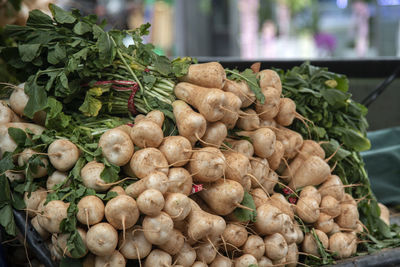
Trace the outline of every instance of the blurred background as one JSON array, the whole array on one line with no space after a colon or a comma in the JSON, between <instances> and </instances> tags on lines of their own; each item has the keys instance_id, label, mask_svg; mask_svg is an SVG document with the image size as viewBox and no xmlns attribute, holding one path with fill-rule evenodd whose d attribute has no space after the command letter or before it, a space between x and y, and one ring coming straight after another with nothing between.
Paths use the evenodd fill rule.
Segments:
<instances>
[{"instance_id":1,"label":"blurred background","mask_svg":"<svg viewBox=\"0 0 400 267\"><path fill-rule=\"evenodd\" d=\"M392 56L400 57L400 0L162 0L33 0L23 1L21 13L33 8L45 9L50 1L67 9L76 8L85 14L97 14L100 19L107 19L109 28L134 28L145 22L152 23L151 34L147 41L154 43L160 53L170 56L219 57L233 57L245 59L282 59L301 58L305 59L326 58L354 58ZM0 14L5 17L12 12L12 6ZM21 1L9 1L1 0L0 5L8 4Z\"/></svg>"}]
</instances>

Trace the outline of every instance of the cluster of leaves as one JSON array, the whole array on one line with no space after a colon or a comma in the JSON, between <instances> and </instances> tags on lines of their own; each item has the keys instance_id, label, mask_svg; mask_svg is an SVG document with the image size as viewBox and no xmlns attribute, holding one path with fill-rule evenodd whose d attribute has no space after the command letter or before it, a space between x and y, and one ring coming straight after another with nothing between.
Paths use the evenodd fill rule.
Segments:
<instances>
[{"instance_id":1,"label":"cluster of leaves","mask_svg":"<svg viewBox=\"0 0 400 267\"><path fill-rule=\"evenodd\" d=\"M142 36L148 34L150 25L146 24L135 30L113 30L107 33L104 29L105 22L97 25L97 17L93 15L83 17L78 10L66 11L50 3L50 8L53 18L38 10L31 11L26 26L8 25L5 29L5 35L14 39L16 46L6 46L0 47L1 57L15 70L24 70L18 72L18 80L26 81L25 91L30 98L24 111L27 117L32 118L35 112L46 109L49 105L49 96L62 103L71 110L75 110L84 103L87 88L81 85L101 80L123 80L134 81L139 84L139 92L134 98L142 100L144 106L141 110L148 111L159 107L158 102L169 103L162 95L152 90L157 81L166 80L167 84L173 84L176 78L186 74L189 66L192 62L191 58L178 59L171 62L167 57L156 55L153 44L143 44ZM135 43L127 47L123 44L126 37L130 37ZM87 96L85 106L91 106L93 98ZM109 91L108 95L110 99L107 103L113 103L112 99L113 95ZM126 97L124 105L127 114L127 101ZM107 111L108 105L104 105L103 111ZM170 85L165 90L173 91Z\"/></svg>"},{"instance_id":2,"label":"cluster of leaves","mask_svg":"<svg viewBox=\"0 0 400 267\"><path fill-rule=\"evenodd\" d=\"M302 134L304 138L320 141L328 141L322 145L327 155L336 153L330 162L331 166L336 165L333 173L339 176L345 184L353 184L358 186L346 188L347 192L352 194L354 198L361 200L358 205L361 221L368 227L369 235L364 235L362 239L369 239L373 242L362 244L369 249L378 246L383 247L383 243L375 241L386 240L385 246L391 246L399 243L399 233L395 228L390 229L380 218L380 210L376 199L371 190L369 179L359 152L370 148L370 143L366 136L368 124L366 120L367 108L351 99L351 95L348 91L348 81L346 76L330 72L325 68L313 66L307 62L299 66L287 71L278 70L282 81L284 96L295 100L297 112L307 119L307 124L296 120L290 128Z\"/></svg>"}]
</instances>

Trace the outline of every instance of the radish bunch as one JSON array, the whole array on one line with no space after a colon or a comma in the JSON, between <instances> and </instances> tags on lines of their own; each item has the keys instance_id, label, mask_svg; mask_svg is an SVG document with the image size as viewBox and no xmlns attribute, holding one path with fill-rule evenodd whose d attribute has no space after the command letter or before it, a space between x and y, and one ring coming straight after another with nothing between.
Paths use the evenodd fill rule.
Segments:
<instances>
[{"instance_id":1,"label":"radish bunch","mask_svg":"<svg viewBox=\"0 0 400 267\"><path fill-rule=\"evenodd\" d=\"M190 65L188 72L173 89L177 99L172 105L179 136L163 136L164 113L157 110L137 116L132 127L124 125L107 130L101 136L98 143L106 163L94 159L84 164L79 173L80 184L100 195L114 192L114 197L106 200L95 194L83 196L77 202L77 231L83 243L79 257L84 258L85 266L126 266L126 260L138 260L146 266L280 266L297 266L300 252L319 257L321 248L337 253L338 258L351 257L357 250L357 233L364 231L358 213L356 201L344 191L344 186L338 176L332 175L324 151L317 142L302 139L301 135L287 128L297 118L302 119L296 112L296 106L291 99L282 97L282 87L278 74L271 70L263 70L256 73L264 101L259 100L246 82L227 80L225 71L218 62ZM35 179L45 179L47 189L41 188L25 195L24 201L33 226L47 243L54 258L75 257L68 243L70 235L61 231L63 220L67 219L70 203L63 200L46 200L48 192L67 186L71 171L84 151L68 139L59 139L49 145L41 167L36 169ZM12 152L17 146L6 131L11 127L28 129L35 134L45 130L39 125L18 122L22 119L5 104L0 106L0 153ZM119 166L119 178L137 179L134 183L126 184L121 180L123 187L104 181L101 176L107 164ZM25 149L18 155L17 162L22 167L35 151ZM251 211L256 218L244 219L237 216L237 211ZM23 174L6 173L10 181L24 179ZM246 204L246 196L250 196L254 206ZM202 190L192 190L193 184L202 186ZM51 173L47 171L50 165L56 170Z\"/></svg>"}]
</instances>

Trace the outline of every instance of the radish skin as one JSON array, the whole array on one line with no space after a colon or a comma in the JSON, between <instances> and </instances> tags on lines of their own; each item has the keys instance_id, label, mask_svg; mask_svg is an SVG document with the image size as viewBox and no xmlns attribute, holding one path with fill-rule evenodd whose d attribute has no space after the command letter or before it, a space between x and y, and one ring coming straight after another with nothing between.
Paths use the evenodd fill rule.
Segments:
<instances>
[{"instance_id":1,"label":"radish skin","mask_svg":"<svg viewBox=\"0 0 400 267\"><path fill-rule=\"evenodd\" d=\"M111 255L107 256L96 256L95 259L95 267L102 267L106 266L119 267L125 267L126 265L126 261L124 257L119 251L115 250Z\"/></svg>"},{"instance_id":2,"label":"radish skin","mask_svg":"<svg viewBox=\"0 0 400 267\"><path fill-rule=\"evenodd\" d=\"M43 188L38 188L37 190L29 193L30 192L25 192L24 195L24 201L26 208L29 217L34 217L37 213L38 207L39 209L39 204L46 199L47 195L47 191Z\"/></svg>"},{"instance_id":3,"label":"radish skin","mask_svg":"<svg viewBox=\"0 0 400 267\"><path fill-rule=\"evenodd\" d=\"M59 139L52 142L48 148L48 152L50 161L53 166L59 171L64 172L70 170L75 164L78 161L80 152L76 145L70 141L65 139Z\"/></svg>"},{"instance_id":4,"label":"radish skin","mask_svg":"<svg viewBox=\"0 0 400 267\"><path fill-rule=\"evenodd\" d=\"M67 210L69 206L69 203L65 203L59 200L54 200L49 202L41 209L38 211L42 214L38 216L38 221L41 227L45 229L51 233L59 233L61 232L60 225L63 219L67 218Z\"/></svg>"},{"instance_id":5,"label":"radish skin","mask_svg":"<svg viewBox=\"0 0 400 267\"><path fill-rule=\"evenodd\" d=\"M107 184L106 183L100 176L105 167L103 163L101 163L94 161L90 161L92 162L89 162L82 168L80 172L83 183L86 187L93 189L98 192L102 192L107 190L112 186Z\"/></svg>"},{"instance_id":6,"label":"radish skin","mask_svg":"<svg viewBox=\"0 0 400 267\"><path fill-rule=\"evenodd\" d=\"M233 211L242 201L244 196L244 191L242 186L238 182L231 180L227 179L225 180L221 179L213 183L205 185L203 190L199 192L200 196L210 207L216 214L221 215L227 215Z\"/></svg>"},{"instance_id":7,"label":"radish skin","mask_svg":"<svg viewBox=\"0 0 400 267\"><path fill-rule=\"evenodd\" d=\"M101 222L104 217L105 211L105 207L102 200L96 196L90 195L91 196L86 196L81 199L78 203L78 212L76 216L79 222L83 224L84 225L93 225L98 223Z\"/></svg>"},{"instance_id":8,"label":"radish skin","mask_svg":"<svg viewBox=\"0 0 400 267\"><path fill-rule=\"evenodd\" d=\"M168 193L166 194L165 203L163 209L172 219L174 221L181 221L185 219L189 214L191 211L191 206L189 198L185 195L180 193Z\"/></svg>"},{"instance_id":9,"label":"radish skin","mask_svg":"<svg viewBox=\"0 0 400 267\"><path fill-rule=\"evenodd\" d=\"M258 263L255 257L249 254L245 254L238 258L237 258L234 260L235 264L234 266L237 267L247 267L251 265L255 265L258 266Z\"/></svg>"},{"instance_id":10,"label":"radish skin","mask_svg":"<svg viewBox=\"0 0 400 267\"><path fill-rule=\"evenodd\" d=\"M182 248L184 244L185 240L185 238L184 236L179 230L173 229L171 233L170 237L167 242L161 245L159 245L159 249L160 248L172 256L177 254Z\"/></svg>"},{"instance_id":11,"label":"radish skin","mask_svg":"<svg viewBox=\"0 0 400 267\"><path fill-rule=\"evenodd\" d=\"M140 212L146 215L152 216L156 216L160 213L164 206L165 202L163 195L161 192L155 189L147 189L139 195L140 196L136 199L138 208Z\"/></svg>"},{"instance_id":12,"label":"radish skin","mask_svg":"<svg viewBox=\"0 0 400 267\"><path fill-rule=\"evenodd\" d=\"M160 145L163 140L164 135L162 129L158 124L151 120L146 118L141 120L132 127L130 131L130 137L134 144L139 147L142 148L152 147L156 148Z\"/></svg>"},{"instance_id":13,"label":"radish skin","mask_svg":"<svg viewBox=\"0 0 400 267\"><path fill-rule=\"evenodd\" d=\"M265 244L263 240L260 236L256 235L250 235L247 239L245 243L242 248L244 254L250 254L254 256L257 260L260 260L265 253Z\"/></svg>"},{"instance_id":14,"label":"radish skin","mask_svg":"<svg viewBox=\"0 0 400 267\"><path fill-rule=\"evenodd\" d=\"M135 200L127 195L120 195L115 197L108 201L105 207L105 216L108 222L116 229L125 231L125 229L132 227L137 221L139 217L139 211Z\"/></svg>"},{"instance_id":15,"label":"radish skin","mask_svg":"<svg viewBox=\"0 0 400 267\"><path fill-rule=\"evenodd\" d=\"M239 97L238 97L234 94L230 92L225 92L225 114L221 120L219 121L226 125L227 129L233 129L235 126L239 117L239 113L242 102Z\"/></svg>"},{"instance_id":16,"label":"radish skin","mask_svg":"<svg viewBox=\"0 0 400 267\"><path fill-rule=\"evenodd\" d=\"M158 215L153 217L145 216L142 224L145 237L151 243L155 245L161 245L166 243L169 239L173 230L173 222L170 216L166 212L162 212Z\"/></svg>"},{"instance_id":17,"label":"radish skin","mask_svg":"<svg viewBox=\"0 0 400 267\"><path fill-rule=\"evenodd\" d=\"M169 136L165 137L159 148L159 149L164 155L170 165L177 167L184 166L189 160L192 154L192 149L190 141L186 138L182 136Z\"/></svg>"},{"instance_id":18,"label":"radish skin","mask_svg":"<svg viewBox=\"0 0 400 267\"><path fill-rule=\"evenodd\" d=\"M271 235L264 238L265 248L265 255L270 259L274 261L280 260L286 256L288 252L288 247L287 243L282 235L278 233L276 233Z\"/></svg>"},{"instance_id":19,"label":"radish skin","mask_svg":"<svg viewBox=\"0 0 400 267\"><path fill-rule=\"evenodd\" d=\"M155 267L153 266L167 267L172 266L172 259L171 255L163 251L158 249L155 249L151 251L151 252L147 257L145 262L144 267Z\"/></svg>"},{"instance_id":20,"label":"radish skin","mask_svg":"<svg viewBox=\"0 0 400 267\"><path fill-rule=\"evenodd\" d=\"M211 147L207 147L199 149L193 152L191 159L189 163L189 169L193 176L193 180L196 182L212 182L217 180L223 176L226 169L225 157L224 156L219 149Z\"/></svg>"},{"instance_id":21,"label":"radish skin","mask_svg":"<svg viewBox=\"0 0 400 267\"><path fill-rule=\"evenodd\" d=\"M309 185L317 185L321 184L327 180L330 174L330 167L325 161L320 158L316 156L312 156L305 160L304 163L298 169L289 184L289 187L295 190L298 188L303 187Z\"/></svg>"},{"instance_id":22,"label":"radish skin","mask_svg":"<svg viewBox=\"0 0 400 267\"><path fill-rule=\"evenodd\" d=\"M86 235L86 243L88 248L90 252L98 256L108 256L113 254L117 246L118 240L118 233L111 224L105 223L99 223L92 226L88 231Z\"/></svg>"},{"instance_id":23,"label":"radish skin","mask_svg":"<svg viewBox=\"0 0 400 267\"><path fill-rule=\"evenodd\" d=\"M155 148L144 148L134 153L130 161L130 166L134 173L139 179L143 179L150 173L154 171L159 171L164 173L168 176L168 162L167 160L161 151Z\"/></svg>"},{"instance_id":24,"label":"radish skin","mask_svg":"<svg viewBox=\"0 0 400 267\"><path fill-rule=\"evenodd\" d=\"M270 120L274 118L278 113L279 109L280 98L280 94L279 91L272 87L265 87L267 88L262 88L261 91L265 98L265 100L264 104L261 104L257 99L256 103L255 108L256 106L256 111L259 115L260 119L265 120Z\"/></svg>"},{"instance_id":25,"label":"radish skin","mask_svg":"<svg viewBox=\"0 0 400 267\"><path fill-rule=\"evenodd\" d=\"M208 63L194 64L190 65L187 74L184 76L179 78L180 81L191 83L201 86L212 88L219 88L219 89L223 88L224 84L226 80L226 76L225 71L221 64L217 62L206 62Z\"/></svg>"},{"instance_id":26,"label":"radish skin","mask_svg":"<svg viewBox=\"0 0 400 267\"><path fill-rule=\"evenodd\" d=\"M275 148L276 137L273 131L267 128L261 128L254 131L245 131L237 132L238 135L245 136L249 137L252 140L254 148L254 151L256 155L262 158L267 158L271 156L274 152Z\"/></svg>"},{"instance_id":27,"label":"radish skin","mask_svg":"<svg viewBox=\"0 0 400 267\"><path fill-rule=\"evenodd\" d=\"M279 76L277 72L269 69L264 69L257 74L257 76L259 79L260 87L263 88L271 87L275 88L281 95L282 89L282 84Z\"/></svg>"},{"instance_id":28,"label":"radish skin","mask_svg":"<svg viewBox=\"0 0 400 267\"><path fill-rule=\"evenodd\" d=\"M201 145L204 147L210 146L219 148L223 142L227 135L227 128L225 124L221 122L216 122L212 123L207 123L207 127L205 133L202 138Z\"/></svg>"},{"instance_id":29,"label":"radish skin","mask_svg":"<svg viewBox=\"0 0 400 267\"><path fill-rule=\"evenodd\" d=\"M260 235L264 235L278 233L282 231L283 224L282 217L283 216L280 216L282 213L279 209L274 206L270 204L265 204L257 208L257 212L256 221L254 225L258 234Z\"/></svg>"},{"instance_id":30,"label":"radish skin","mask_svg":"<svg viewBox=\"0 0 400 267\"><path fill-rule=\"evenodd\" d=\"M193 180L191 175L190 174L186 169L182 168L172 168L169 170L168 179L169 183L168 192L175 193L181 193L188 196L191 193L192 189Z\"/></svg>"},{"instance_id":31,"label":"radish skin","mask_svg":"<svg viewBox=\"0 0 400 267\"><path fill-rule=\"evenodd\" d=\"M183 266L188 267L192 266L195 261L197 256L196 253L195 249L190 246L187 242L185 242L180 251L175 255L174 256L174 262Z\"/></svg>"},{"instance_id":32,"label":"radish skin","mask_svg":"<svg viewBox=\"0 0 400 267\"><path fill-rule=\"evenodd\" d=\"M102 155L111 163L117 166L123 166L129 162L134 152L134 148L133 143L131 139L128 134L121 130L115 128L109 130L102 134L99 141L98 145L102 148Z\"/></svg>"},{"instance_id":33,"label":"radish skin","mask_svg":"<svg viewBox=\"0 0 400 267\"><path fill-rule=\"evenodd\" d=\"M182 100L187 103L196 108L199 112L207 121L211 122L215 122L223 118L225 114L224 106L226 99L224 92L222 90L214 88L207 88L184 82L179 82L174 88L174 93L178 99Z\"/></svg>"},{"instance_id":34,"label":"radish skin","mask_svg":"<svg viewBox=\"0 0 400 267\"><path fill-rule=\"evenodd\" d=\"M152 249L152 245L145 237L141 227L136 225L132 228L126 230L125 240L123 240L123 233L120 233L119 242L119 250L125 258L130 259L142 259L146 257L150 253Z\"/></svg>"},{"instance_id":35,"label":"radish skin","mask_svg":"<svg viewBox=\"0 0 400 267\"><path fill-rule=\"evenodd\" d=\"M190 141L192 146L203 136L206 130L206 119L200 113L194 112L184 101L178 100L172 103L173 109L173 113L176 119L176 124L180 135L186 137Z\"/></svg>"}]
</instances>

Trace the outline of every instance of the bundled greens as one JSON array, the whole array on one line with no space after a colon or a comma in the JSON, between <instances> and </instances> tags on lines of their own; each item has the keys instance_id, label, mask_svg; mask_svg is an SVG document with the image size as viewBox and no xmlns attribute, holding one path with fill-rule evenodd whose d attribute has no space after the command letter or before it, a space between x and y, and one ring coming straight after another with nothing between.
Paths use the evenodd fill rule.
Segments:
<instances>
[{"instance_id":1,"label":"bundled greens","mask_svg":"<svg viewBox=\"0 0 400 267\"><path fill-rule=\"evenodd\" d=\"M360 218L370 232L363 239L371 239L374 243L366 245L370 251L378 248L395 246L399 244L398 231L392 230L379 218L380 212L377 201L371 190L370 183L359 152L370 149L370 143L366 136L366 131L368 124L365 117L367 112L366 107L352 100L351 95L348 91L348 81L345 76L330 72L325 68L313 66L306 62L300 66L287 71L279 71L282 81L284 96L290 98L296 102L297 112L309 120L306 125L297 119L290 128L302 134L304 138L322 141L322 146L328 155L334 155L330 162L331 166L335 166L333 173L339 176L346 185L353 185L345 189L359 200L358 206L360 213ZM384 245L380 240L387 239Z\"/></svg>"},{"instance_id":2,"label":"bundled greens","mask_svg":"<svg viewBox=\"0 0 400 267\"><path fill-rule=\"evenodd\" d=\"M95 116L100 113L129 115L136 112L146 113L155 109L164 111L167 117L172 118L171 102L175 99L172 93L175 79L185 74L192 60L189 58L177 59L171 62L167 57L157 55L152 44L143 44L141 37L148 33L149 24L142 25L139 29L122 31L116 30L105 32L103 24L97 25L97 16L91 15L82 17L77 9L69 13L54 5L49 5L54 18L52 18L38 10L31 11L26 26L8 25L5 29L5 34L14 39L17 47L0 47L2 56L15 70L24 70L19 72L19 80L26 81L25 92L30 98L24 112L27 117L32 118L35 113L44 109L49 106L49 97L52 96L62 103L66 110L79 110L87 116ZM132 42L128 47L124 45L125 40Z\"/></svg>"}]
</instances>

